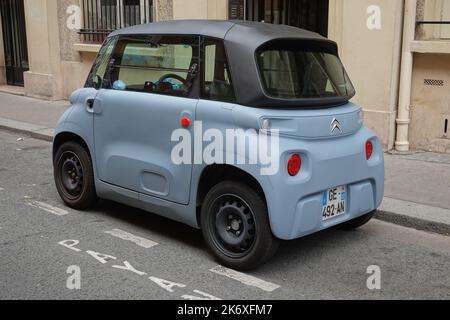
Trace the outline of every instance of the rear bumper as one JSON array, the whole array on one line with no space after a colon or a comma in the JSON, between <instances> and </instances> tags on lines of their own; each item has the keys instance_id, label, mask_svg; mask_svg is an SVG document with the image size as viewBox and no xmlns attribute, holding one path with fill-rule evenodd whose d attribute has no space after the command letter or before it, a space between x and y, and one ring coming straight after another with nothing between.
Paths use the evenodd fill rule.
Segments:
<instances>
[{"instance_id":1,"label":"rear bumper","mask_svg":"<svg viewBox=\"0 0 450 320\"><path fill-rule=\"evenodd\" d=\"M374 189L373 182L369 180L348 185L348 189L347 209L346 207L347 213L343 215L327 221L322 221L322 193L306 197L298 202L295 211L295 217L291 233L289 238L294 239L322 230L353 219L365 214L369 213L376 209L376 203L374 197L375 194Z\"/></svg>"},{"instance_id":2,"label":"rear bumper","mask_svg":"<svg viewBox=\"0 0 450 320\"><path fill-rule=\"evenodd\" d=\"M284 240L291 240L332 227L371 212L379 207L383 198L384 190L384 159L380 142L373 132L366 128L362 128L358 133L354 135L331 140L302 141L283 138L281 142L282 160L279 173L274 176L268 176L270 187L265 190L272 230L275 236ZM322 211L323 191L342 185L347 185L347 203L346 214L327 221L322 221ZM292 153L300 153L303 161L301 173L297 177L291 178L284 167ZM365 157L365 143L368 139L373 142L374 148L373 156L368 162Z\"/></svg>"}]
</instances>

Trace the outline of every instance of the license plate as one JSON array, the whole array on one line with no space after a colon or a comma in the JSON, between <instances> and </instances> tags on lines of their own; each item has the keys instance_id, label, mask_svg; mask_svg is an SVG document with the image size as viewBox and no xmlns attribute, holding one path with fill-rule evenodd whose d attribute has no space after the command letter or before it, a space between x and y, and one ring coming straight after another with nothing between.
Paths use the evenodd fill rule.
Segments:
<instances>
[{"instance_id":1,"label":"license plate","mask_svg":"<svg viewBox=\"0 0 450 320\"><path fill-rule=\"evenodd\" d=\"M335 218L342 215L346 213L347 190L347 186L340 186L338 187L329 189L323 193L323 208L322 215L323 221L327 221L327 220Z\"/></svg>"}]
</instances>

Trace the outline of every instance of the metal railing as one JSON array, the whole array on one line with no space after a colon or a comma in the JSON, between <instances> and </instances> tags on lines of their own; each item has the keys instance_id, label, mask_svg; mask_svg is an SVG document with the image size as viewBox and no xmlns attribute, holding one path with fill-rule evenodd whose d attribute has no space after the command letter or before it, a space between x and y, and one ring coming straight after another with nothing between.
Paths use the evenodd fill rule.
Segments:
<instances>
[{"instance_id":1,"label":"metal railing","mask_svg":"<svg viewBox=\"0 0 450 320\"><path fill-rule=\"evenodd\" d=\"M431 40L443 40L448 41L450 38L450 21L440 20L420 20L415 22L417 27L416 32L416 40L424 40L422 41Z\"/></svg>"},{"instance_id":2,"label":"metal railing","mask_svg":"<svg viewBox=\"0 0 450 320\"><path fill-rule=\"evenodd\" d=\"M450 25L450 21L428 21L424 20L426 21L417 21L416 24L419 25L426 25L424 24L433 25Z\"/></svg>"},{"instance_id":3,"label":"metal railing","mask_svg":"<svg viewBox=\"0 0 450 320\"><path fill-rule=\"evenodd\" d=\"M90 43L102 43L108 34L115 30L135 25L147 23L153 21L153 0L82 0L83 24L83 28L79 30L83 42Z\"/></svg>"},{"instance_id":4,"label":"metal railing","mask_svg":"<svg viewBox=\"0 0 450 320\"><path fill-rule=\"evenodd\" d=\"M252 21L265 21L266 23L285 24L317 32L327 37L328 32L329 0L246 0L246 19Z\"/></svg>"}]
</instances>

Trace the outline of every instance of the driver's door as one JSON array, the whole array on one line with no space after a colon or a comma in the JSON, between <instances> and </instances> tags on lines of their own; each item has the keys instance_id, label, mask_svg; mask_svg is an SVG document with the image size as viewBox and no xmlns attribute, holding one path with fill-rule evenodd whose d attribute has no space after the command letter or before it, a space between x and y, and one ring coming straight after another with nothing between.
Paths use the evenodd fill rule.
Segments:
<instances>
[{"instance_id":1,"label":"driver's door","mask_svg":"<svg viewBox=\"0 0 450 320\"><path fill-rule=\"evenodd\" d=\"M176 165L171 158L171 152L174 145L171 141L173 131L182 127L182 118L188 118L192 125L184 128L192 132L195 119L195 112L198 101L198 93L191 89L195 86L190 72L197 61L199 49L197 37L132 37L128 36L118 40L105 80L106 86L98 92L94 105L94 119L95 151L98 176L104 182L143 194L183 204L188 204L189 199L192 164Z\"/></svg>"}]
</instances>

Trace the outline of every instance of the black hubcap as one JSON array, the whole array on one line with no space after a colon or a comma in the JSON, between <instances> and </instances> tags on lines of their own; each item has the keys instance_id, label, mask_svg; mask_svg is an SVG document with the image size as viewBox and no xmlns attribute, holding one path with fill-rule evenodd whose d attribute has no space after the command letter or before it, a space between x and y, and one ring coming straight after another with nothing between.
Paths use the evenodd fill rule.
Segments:
<instances>
[{"instance_id":1,"label":"black hubcap","mask_svg":"<svg viewBox=\"0 0 450 320\"><path fill-rule=\"evenodd\" d=\"M62 156L60 161L61 165L61 181L64 188L67 194L71 196L76 197L80 195L82 191L83 183L83 172L82 168L81 163L77 155L72 152L65 152Z\"/></svg>"},{"instance_id":2,"label":"black hubcap","mask_svg":"<svg viewBox=\"0 0 450 320\"><path fill-rule=\"evenodd\" d=\"M255 241L256 229L253 213L247 203L239 197L234 195L225 195L218 198L212 206L213 210L210 228L212 232L212 237L217 247L226 255L233 258L237 258L245 256L252 247Z\"/></svg>"}]
</instances>

